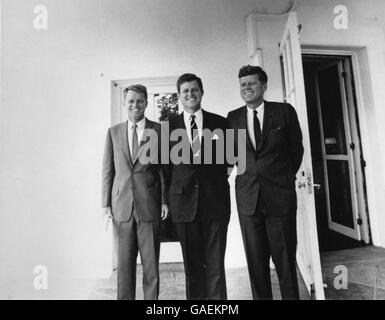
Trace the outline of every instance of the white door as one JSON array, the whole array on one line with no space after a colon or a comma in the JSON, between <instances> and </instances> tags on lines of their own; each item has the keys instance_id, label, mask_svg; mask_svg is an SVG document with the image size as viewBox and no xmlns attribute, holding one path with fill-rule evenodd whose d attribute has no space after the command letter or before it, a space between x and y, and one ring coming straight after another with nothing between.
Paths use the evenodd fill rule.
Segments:
<instances>
[{"instance_id":1,"label":"white door","mask_svg":"<svg viewBox=\"0 0 385 320\"><path fill-rule=\"evenodd\" d=\"M316 218L312 165L310 142L307 114L306 100L304 82L298 23L296 13L291 11L279 46L281 59L283 65L285 101L293 105L297 112L303 135L304 155L302 163L297 175L297 195L298 199L297 222L298 243L297 248L297 263L303 279L312 298L319 299L325 299L323 285L322 274L319 251Z\"/></svg>"},{"instance_id":2,"label":"white door","mask_svg":"<svg viewBox=\"0 0 385 320\"><path fill-rule=\"evenodd\" d=\"M319 116L320 128L320 133L322 144L322 153L324 165L324 175L328 221L329 228L337 232L357 240L361 240L358 195L355 176L354 163L354 152L355 146L351 132L349 117L347 96L345 92L344 71L343 61L340 59L321 66L317 68L316 75L316 84L317 106Z\"/></svg>"}]
</instances>

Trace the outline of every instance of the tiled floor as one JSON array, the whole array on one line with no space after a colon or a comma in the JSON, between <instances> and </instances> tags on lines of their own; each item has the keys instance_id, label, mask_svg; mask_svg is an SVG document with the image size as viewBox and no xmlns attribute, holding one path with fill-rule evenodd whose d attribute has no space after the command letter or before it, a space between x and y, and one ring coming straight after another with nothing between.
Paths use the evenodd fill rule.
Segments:
<instances>
[{"instance_id":1,"label":"tiled floor","mask_svg":"<svg viewBox=\"0 0 385 320\"><path fill-rule=\"evenodd\" d=\"M364 247L347 250L344 250L324 253L321 258L325 288L325 295L327 300L385 300L385 249L373 247ZM160 288L160 300L185 300L185 290L183 264L160 264L161 283ZM228 269L226 273L228 293L228 298L232 300L251 300L251 292L247 268L240 268ZM110 278L96 281L89 298L97 300L105 299L109 300L116 299L116 274L113 274ZM271 273L272 279L274 299L280 299L280 295L277 277L273 269ZM305 300L310 299L304 284L299 275L300 299ZM138 270L137 299L143 299L141 280L141 270L139 266ZM347 286L342 281L344 271L347 277Z\"/></svg>"},{"instance_id":2,"label":"tiled floor","mask_svg":"<svg viewBox=\"0 0 385 320\"><path fill-rule=\"evenodd\" d=\"M183 264L180 263L176 264L160 264L160 300L185 300L185 281ZM246 267L236 268L226 270L228 298L230 300L251 300L252 298L247 269ZM116 299L116 272L109 279L101 280L96 283L91 295L89 299ZM280 295L278 281L275 271L271 269L272 285L274 299L281 299ZM137 274L137 299L142 299L143 297L141 281L141 269L139 266ZM301 299L309 299L309 296L299 274L300 284L300 293Z\"/></svg>"},{"instance_id":3,"label":"tiled floor","mask_svg":"<svg viewBox=\"0 0 385 320\"><path fill-rule=\"evenodd\" d=\"M385 249L371 246L358 248L324 253L321 256L321 260L324 282L328 285L325 289L326 299L335 300L385 300ZM343 287L341 281L345 272L348 280L347 286ZM336 282L337 286L333 283Z\"/></svg>"},{"instance_id":4,"label":"tiled floor","mask_svg":"<svg viewBox=\"0 0 385 320\"><path fill-rule=\"evenodd\" d=\"M325 287L325 295L327 300L385 300L385 249L370 246L359 248L322 253L321 258L324 282L327 287ZM116 300L116 273L105 279L85 279L49 278L49 290L35 290L30 279L7 279L7 282L0 286L0 299L13 299L54 300L59 299L84 300L88 299L97 300ZM160 264L161 281L160 290L160 300L185 300L185 284L183 264ZM243 267L226 270L228 298L232 300L251 300L251 292L247 268ZM273 294L275 299L280 299L280 293L276 274L273 269L271 273L272 279ZM301 300L310 299L300 275L299 278L300 296ZM138 266L137 299L143 299L141 280L141 268ZM348 280L345 286L342 281L344 274Z\"/></svg>"}]
</instances>

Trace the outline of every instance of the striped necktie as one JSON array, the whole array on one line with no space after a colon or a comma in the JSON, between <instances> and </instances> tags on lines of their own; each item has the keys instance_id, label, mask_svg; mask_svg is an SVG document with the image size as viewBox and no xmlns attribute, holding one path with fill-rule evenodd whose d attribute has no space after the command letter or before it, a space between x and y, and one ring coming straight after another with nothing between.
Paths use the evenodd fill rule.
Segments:
<instances>
[{"instance_id":1,"label":"striped necktie","mask_svg":"<svg viewBox=\"0 0 385 320\"><path fill-rule=\"evenodd\" d=\"M135 162L137 157L138 149L138 141L137 130L137 126L135 123L132 127L133 131L132 136L132 161Z\"/></svg>"},{"instance_id":2,"label":"striped necktie","mask_svg":"<svg viewBox=\"0 0 385 320\"><path fill-rule=\"evenodd\" d=\"M257 116L257 112L255 109L253 112L253 117L254 133L256 148L256 150L258 150L261 139L261 129L259 120Z\"/></svg>"},{"instance_id":3,"label":"striped necktie","mask_svg":"<svg viewBox=\"0 0 385 320\"><path fill-rule=\"evenodd\" d=\"M201 151L201 147L197 125L195 121L195 115L191 115L190 118L191 138L191 147L193 155L193 163L200 163Z\"/></svg>"}]
</instances>

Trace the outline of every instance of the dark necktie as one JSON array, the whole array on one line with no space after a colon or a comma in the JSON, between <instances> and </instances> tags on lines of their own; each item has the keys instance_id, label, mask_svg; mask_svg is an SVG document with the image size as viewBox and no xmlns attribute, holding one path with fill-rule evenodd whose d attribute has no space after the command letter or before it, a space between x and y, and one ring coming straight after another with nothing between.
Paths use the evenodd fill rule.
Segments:
<instances>
[{"instance_id":1,"label":"dark necktie","mask_svg":"<svg viewBox=\"0 0 385 320\"><path fill-rule=\"evenodd\" d=\"M198 158L200 157L200 148L201 148L199 136L198 129L197 125L195 121L195 115L191 115L190 118L191 137L192 143L191 141L191 146L193 154L193 158L197 159Z\"/></svg>"},{"instance_id":2,"label":"dark necktie","mask_svg":"<svg viewBox=\"0 0 385 320\"><path fill-rule=\"evenodd\" d=\"M132 127L133 131L132 136L132 161L135 162L137 157L138 147L138 138L136 128L137 130L137 126L135 123Z\"/></svg>"},{"instance_id":3,"label":"dark necktie","mask_svg":"<svg viewBox=\"0 0 385 320\"><path fill-rule=\"evenodd\" d=\"M257 116L257 112L255 109L253 112L253 116L254 134L256 146L256 149L257 151L261 140L261 129L259 120Z\"/></svg>"}]
</instances>

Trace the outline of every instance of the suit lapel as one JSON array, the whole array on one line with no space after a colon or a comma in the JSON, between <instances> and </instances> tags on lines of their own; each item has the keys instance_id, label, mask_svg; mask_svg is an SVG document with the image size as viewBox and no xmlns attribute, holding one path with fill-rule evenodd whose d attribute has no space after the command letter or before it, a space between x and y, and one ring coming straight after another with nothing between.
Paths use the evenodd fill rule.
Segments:
<instances>
[{"instance_id":1,"label":"suit lapel","mask_svg":"<svg viewBox=\"0 0 385 320\"><path fill-rule=\"evenodd\" d=\"M152 129L153 127L153 123L151 122L147 119L145 119L145 124L144 128L145 130L148 129ZM145 140L141 140L139 145L139 149L138 153L145 143L149 140L149 136L147 136Z\"/></svg>"},{"instance_id":2,"label":"suit lapel","mask_svg":"<svg viewBox=\"0 0 385 320\"><path fill-rule=\"evenodd\" d=\"M119 132L120 142L123 149L128 159L128 162L131 169L133 164L132 161L131 156L129 151L128 138L128 121L127 121L123 123L123 124L120 128Z\"/></svg>"},{"instance_id":3,"label":"suit lapel","mask_svg":"<svg viewBox=\"0 0 385 320\"><path fill-rule=\"evenodd\" d=\"M238 128L241 129L246 129L246 144L251 150L255 151L255 150L251 141L247 123L247 106L244 106L241 110L239 119L238 120Z\"/></svg>"},{"instance_id":4,"label":"suit lapel","mask_svg":"<svg viewBox=\"0 0 385 320\"><path fill-rule=\"evenodd\" d=\"M186 138L189 143L190 147L190 150L192 147L190 141L188 137L187 129L184 121L184 113L186 111L183 111L183 113L180 114L178 120L177 124L177 128L182 129L184 129L184 133L187 135L184 137L183 137L185 140Z\"/></svg>"},{"instance_id":5,"label":"suit lapel","mask_svg":"<svg viewBox=\"0 0 385 320\"><path fill-rule=\"evenodd\" d=\"M210 118L207 112L202 109L202 134L200 150L201 150L201 160L203 164L204 154L204 142L203 131L204 129L215 130L215 128L212 128L212 125L210 121ZM212 153L213 155L213 150Z\"/></svg>"},{"instance_id":6,"label":"suit lapel","mask_svg":"<svg viewBox=\"0 0 385 320\"><path fill-rule=\"evenodd\" d=\"M172 120L172 127L169 129L171 130L170 132L171 134L173 130L178 129L182 129L182 134L185 136L181 137L180 138L179 136L177 141L171 141L170 139L170 147L172 147L176 144L179 143L181 138L189 143L189 141L186 128L184 121L184 117L183 112L178 115Z\"/></svg>"},{"instance_id":7,"label":"suit lapel","mask_svg":"<svg viewBox=\"0 0 385 320\"><path fill-rule=\"evenodd\" d=\"M208 117L208 113L202 109L202 130L205 129L211 129Z\"/></svg>"},{"instance_id":8,"label":"suit lapel","mask_svg":"<svg viewBox=\"0 0 385 320\"><path fill-rule=\"evenodd\" d=\"M177 128L181 129L185 129L186 131L186 127L184 121L184 111L178 115L177 122Z\"/></svg>"},{"instance_id":9,"label":"suit lapel","mask_svg":"<svg viewBox=\"0 0 385 320\"><path fill-rule=\"evenodd\" d=\"M272 123L273 123L274 107L270 102L266 101L264 101L264 115L262 133L262 137L261 142L259 146L258 150L260 150L264 143L266 139L268 133L271 129Z\"/></svg>"},{"instance_id":10,"label":"suit lapel","mask_svg":"<svg viewBox=\"0 0 385 320\"><path fill-rule=\"evenodd\" d=\"M141 140L139 143L138 151L136 161L132 164L135 165L138 161L139 157L140 159L141 152L142 154L144 144L149 141L150 137L147 135L145 138L145 140L143 140L143 135ZM148 129L152 129L153 127L152 121L151 123L146 117L145 119L145 123L144 130Z\"/></svg>"}]
</instances>

